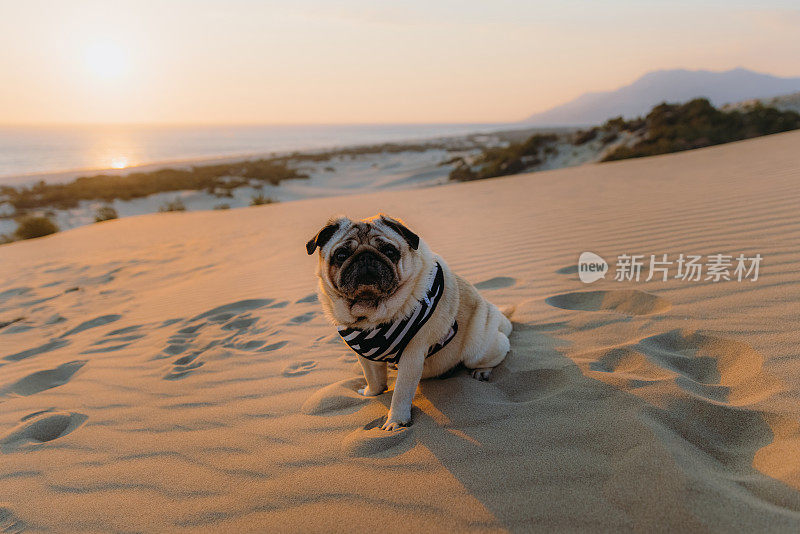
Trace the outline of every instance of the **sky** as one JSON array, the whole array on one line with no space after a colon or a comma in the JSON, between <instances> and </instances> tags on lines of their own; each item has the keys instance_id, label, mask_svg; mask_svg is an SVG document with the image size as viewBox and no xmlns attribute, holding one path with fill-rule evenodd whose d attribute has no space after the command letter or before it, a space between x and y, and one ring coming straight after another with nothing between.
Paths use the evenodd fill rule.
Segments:
<instances>
[{"instance_id":1,"label":"sky","mask_svg":"<svg viewBox=\"0 0 800 534\"><path fill-rule=\"evenodd\" d=\"M129 0L0 0L0 124L151 123L177 124L490 123L516 121L590 91L609 90L629 83L648 71L673 68L724 70L741 67L782 76L800 76L800 4L796 1L685 1L612 0L608 1L405 0L399 3L370 0Z\"/></svg>"}]
</instances>

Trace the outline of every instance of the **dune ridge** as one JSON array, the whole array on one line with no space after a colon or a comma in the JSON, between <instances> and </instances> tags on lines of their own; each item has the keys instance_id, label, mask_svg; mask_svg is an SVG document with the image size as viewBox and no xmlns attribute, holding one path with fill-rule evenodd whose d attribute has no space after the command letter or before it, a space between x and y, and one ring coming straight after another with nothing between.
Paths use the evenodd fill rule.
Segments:
<instances>
[{"instance_id":1,"label":"dune ridge","mask_svg":"<svg viewBox=\"0 0 800 534\"><path fill-rule=\"evenodd\" d=\"M678 154L416 190L311 200L224 212L162 214L127 218L2 247L0 266L0 352L0 528L98 532L295 529L316 531L425 530L493 531L582 530L797 531L800 527L800 334L800 274L798 270L800 133L794 132ZM459 273L477 285L494 304L513 307L512 351L488 382L474 381L462 369L423 383L413 405L413 425L393 435L377 429L389 406L390 392L371 399L358 396L357 362L325 319L313 293L315 260L306 256L303 244L333 212L362 218L382 211L402 217ZM614 281L612 276L588 286L579 281L574 262L586 250L611 261L620 254L761 254L764 259L758 281Z\"/></svg>"}]
</instances>

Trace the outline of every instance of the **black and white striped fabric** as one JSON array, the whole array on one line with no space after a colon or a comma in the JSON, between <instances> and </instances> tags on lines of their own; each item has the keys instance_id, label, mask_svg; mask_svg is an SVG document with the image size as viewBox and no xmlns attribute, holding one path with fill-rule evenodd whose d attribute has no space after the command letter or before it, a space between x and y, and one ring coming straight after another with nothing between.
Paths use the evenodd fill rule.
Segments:
<instances>
[{"instance_id":1,"label":"black and white striped fabric","mask_svg":"<svg viewBox=\"0 0 800 534\"><path fill-rule=\"evenodd\" d=\"M444 279L442 267L437 262L435 274L425 297L420 302L409 317L377 326L373 329L366 330L344 327L339 327L338 331L343 340L358 354L370 360L397 363L407 345L432 315L443 294L444 288ZM426 357L430 356L442 348L454 338L458 329L457 322L454 322L447 335L438 343L430 347Z\"/></svg>"}]
</instances>

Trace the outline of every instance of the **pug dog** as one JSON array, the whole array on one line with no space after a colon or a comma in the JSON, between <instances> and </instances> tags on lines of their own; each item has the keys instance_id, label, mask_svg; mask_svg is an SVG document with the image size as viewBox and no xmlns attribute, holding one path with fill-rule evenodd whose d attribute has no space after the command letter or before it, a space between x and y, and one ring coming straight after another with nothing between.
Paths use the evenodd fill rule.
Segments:
<instances>
[{"instance_id":1,"label":"pug dog","mask_svg":"<svg viewBox=\"0 0 800 534\"><path fill-rule=\"evenodd\" d=\"M387 390L387 364L396 364L397 374L389 412L383 430L393 431L410 424L412 402L421 379L438 376L462 363L477 380L488 380L493 368L503 361L510 348L509 338L512 328L509 318L494 305L483 298L474 286L451 271L444 260L430 250L426 243L400 220L381 214L356 222L346 217L333 218L305 245L309 256L319 249L317 270L319 299L326 315L336 326L341 337L358 356L367 385L358 392L366 396L377 396Z\"/></svg>"}]
</instances>

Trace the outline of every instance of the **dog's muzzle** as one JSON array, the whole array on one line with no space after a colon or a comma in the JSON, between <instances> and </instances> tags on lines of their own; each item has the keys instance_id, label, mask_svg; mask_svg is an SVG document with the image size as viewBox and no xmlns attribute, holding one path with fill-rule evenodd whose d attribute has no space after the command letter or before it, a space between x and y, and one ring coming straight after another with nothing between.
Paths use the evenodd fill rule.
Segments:
<instances>
[{"instance_id":1,"label":"dog's muzzle","mask_svg":"<svg viewBox=\"0 0 800 534\"><path fill-rule=\"evenodd\" d=\"M340 289L356 300L375 300L385 295L393 290L395 286L395 277L394 270L385 261L372 251L364 251L356 255L344 269L341 275Z\"/></svg>"}]
</instances>

